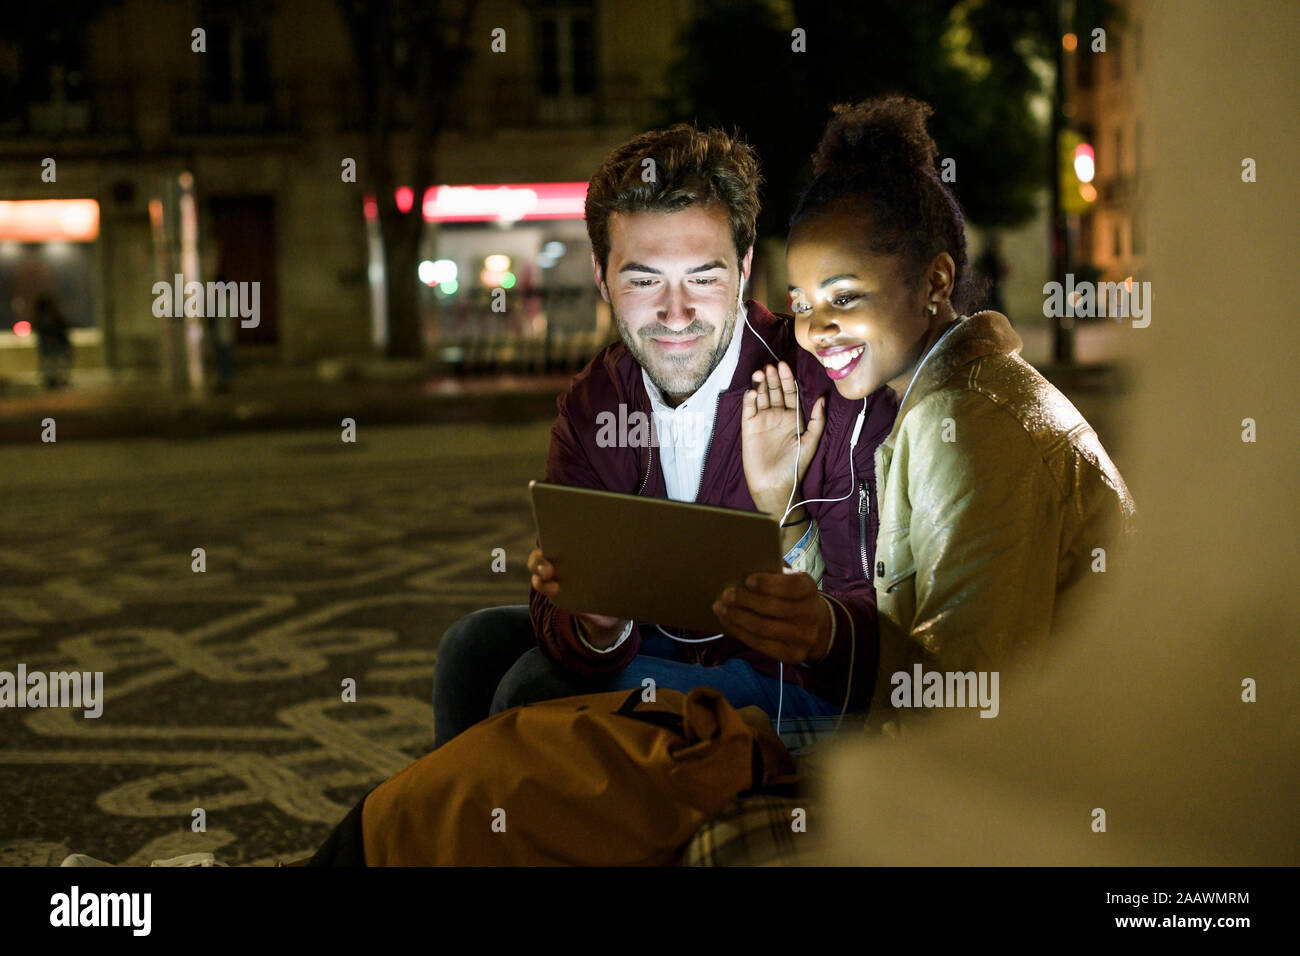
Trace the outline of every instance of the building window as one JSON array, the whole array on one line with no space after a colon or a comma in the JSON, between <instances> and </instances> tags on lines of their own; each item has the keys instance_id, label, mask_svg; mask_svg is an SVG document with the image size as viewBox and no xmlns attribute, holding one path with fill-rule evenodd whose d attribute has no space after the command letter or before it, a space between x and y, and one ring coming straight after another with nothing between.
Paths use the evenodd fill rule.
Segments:
<instances>
[{"instance_id":1,"label":"building window","mask_svg":"<svg viewBox=\"0 0 1300 956\"><path fill-rule=\"evenodd\" d=\"M1093 62L1096 54L1092 53L1090 44L1081 43L1073 55L1076 71L1076 86L1080 89L1090 89L1093 83Z\"/></svg>"},{"instance_id":2,"label":"building window","mask_svg":"<svg viewBox=\"0 0 1300 956\"><path fill-rule=\"evenodd\" d=\"M1135 173L1141 174L1143 166L1143 132L1142 123L1139 121L1135 123L1134 132L1134 167Z\"/></svg>"},{"instance_id":3,"label":"building window","mask_svg":"<svg viewBox=\"0 0 1300 956\"><path fill-rule=\"evenodd\" d=\"M1123 75L1123 61L1126 45L1121 43L1119 34L1117 30L1111 30L1107 32L1108 48L1107 55L1111 62L1112 73L1111 77L1114 82L1119 82Z\"/></svg>"},{"instance_id":4,"label":"building window","mask_svg":"<svg viewBox=\"0 0 1300 956\"><path fill-rule=\"evenodd\" d=\"M204 68L204 90L208 102L215 104L260 104L268 102L270 91L268 43L261 23L249 23L217 12L207 25L207 52L202 61Z\"/></svg>"},{"instance_id":5,"label":"building window","mask_svg":"<svg viewBox=\"0 0 1300 956\"><path fill-rule=\"evenodd\" d=\"M55 134L63 132L84 132L90 129L91 113L89 99L90 91L84 66L88 59L82 36L73 28L68 36L55 29L50 36L56 41L35 55L21 56L12 61L18 73L6 76L3 85L6 93L12 92L0 106L0 119L20 117L27 131L39 134ZM0 63L6 58L0 54Z\"/></svg>"},{"instance_id":6,"label":"building window","mask_svg":"<svg viewBox=\"0 0 1300 956\"><path fill-rule=\"evenodd\" d=\"M1144 255L1146 250L1145 241L1145 211L1141 205L1134 209L1131 220L1131 235L1132 255L1137 256Z\"/></svg>"},{"instance_id":7,"label":"building window","mask_svg":"<svg viewBox=\"0 0 1300 956\"><path fill-rule=\"evenodd\" d=\"M1111 178L1118 178L1124 175L1123 131L1123 129L1116 126L1114 133L1114 167Z\"/></svg>"},{"instance_id":8,"label":"building window","mask_svg":"<svg viewBox=\"0 0 1300 956\"><path fill-rule=\"evenodd\" d=\"M233 96L233 57L231 53L229 22L215 21L207 29L207 51L202 61L205 68L203 74L205 91L208 101L218 103L229 103Z\"/></svg>"},{"instance_id":9,"label":"building window","mask_svg":"<svg viewBox=\"0 0 1300 956\"><path fill-rule=\"evenodd\" d=\"M592 109L591 101L597 85L594 3L590 1L572 0L545 0L534 7L534 20L537 38L537 83L546 120L586 121Z\"/></svg>"},{"instance_id":10,"label":"building window","mask_svg":"<svg viewBox=\"0 0 1300 956\"><path fill-rule=\"evenodd\" d=\"M1123 257L1123 234L1122 223L1117 221L1114 225L1112 233L1113 243L1112 253L1114 257L1118 259Z\"/></svg>"}]
</instances>

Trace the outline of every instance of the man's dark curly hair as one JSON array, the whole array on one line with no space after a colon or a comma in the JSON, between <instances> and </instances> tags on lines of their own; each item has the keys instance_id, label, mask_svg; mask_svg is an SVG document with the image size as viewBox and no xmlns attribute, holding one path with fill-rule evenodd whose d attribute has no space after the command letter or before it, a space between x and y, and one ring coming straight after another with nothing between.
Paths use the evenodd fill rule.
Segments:
<instances>
[{"instance_id":1,"label":"man's dark curly hair","mask_svg":"<svg viewBox=\"0 0 1300 956\"><path fill-rule=\"evenodd\" d=\"M727 212L738 260L754 244L758 211L759 166L753 148L717 129L699 130L687 124L681 124L639 135L610 152L590 182L585 202L585 215L590 242L603 272L606 268L610 247L608 221L613 212L676 211L697 204L720 203ZM653 160L652 168L645 160Z\"/></svg>"},{"instance_id":2,"label":"man's dark curly hair","mask_svg":"<svg viewBox=\"0 0 1300 956\"><path fill-rule=\"evenodd\" d=\"M837 106L814 155L814 176L796 204L790 226L835 207L858 213L871 221L867 247L877 255L901 255L907 264L910 282L918 282L934 256L946 250L955 262L953 306L965 300L970 287L964 217L954 195L940 179L935 164L937 146L926 130L926 121L933 111L929 105L910 97L893 95Z\"/></svg>"}]
</instances>

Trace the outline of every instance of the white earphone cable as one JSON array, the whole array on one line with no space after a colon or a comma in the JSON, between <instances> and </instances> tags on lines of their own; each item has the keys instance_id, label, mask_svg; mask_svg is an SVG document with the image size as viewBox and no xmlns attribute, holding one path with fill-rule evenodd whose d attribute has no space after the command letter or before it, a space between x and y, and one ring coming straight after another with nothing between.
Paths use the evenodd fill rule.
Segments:
<instances>
[{"instance_id":1,"label":"white earphone cable","mask_svg":"<svg viewBox=\"0 0 1300 956\"><path fill-rule=\"evenodd\" d=\"M796 454L794 459L792 487L785 511L780 520L781 525L795 508L810 503L832 503L844 500L852 495L855 481L853 453L865 418L867 403L865 397L851 438L849 451L850 473L849 491L843 496L832 499L828 498L806 499L795 504L793 500L798 487L798 472L802 451L801 433L798 427L798 419L801 412L799 387L797 377L792 368L796 393ZM749 324L743 302L744 289L742 285L737 308L746 328L754 335L779 365L781 361L765 340ZM709 637L689 639L676 636L655 623L655 628L674 641L687 644L707 643L721 638L725 634L717 634ZM783 705L784 677L784 663L778 660L779 670L778 707L775 732L780 733ZM849 696L846 692L845 704L840 716L841 723L847 711Z\"/></svg>"}]
</instances>

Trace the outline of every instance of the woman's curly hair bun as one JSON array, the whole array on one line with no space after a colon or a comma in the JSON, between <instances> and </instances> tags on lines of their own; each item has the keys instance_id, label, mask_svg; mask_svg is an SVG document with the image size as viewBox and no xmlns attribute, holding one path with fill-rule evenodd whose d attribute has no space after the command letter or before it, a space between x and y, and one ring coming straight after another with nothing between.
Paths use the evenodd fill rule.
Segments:
<instances>
[{"instance_id":1,"label":"woman's curly hair bun","mask_svg":"<svg viewBox=\"0 0 1300 956\"><path fill-rule=\"evenodd\" d=\"M938 148L925 127L933 111L928 104L908 96L894 94L836 107L813 157L814 176L796 204L790 226L834 208L847 209L870 225L867 245L874 253L902 255L910 266L912 281L919 281L926 266L941 252L949 252L955 264L953 304L958 309L970 292L965 224L959 203L939 175L937 167Z\"/></svg>"},{"instance_id":2,"label":"woman's curly hair bun","mask_svg":"<svg viewBox=\"0 0 1300 956\"><path fill-rule=\"evenodd\" d=\"M926 130L926 124L933 111L930 105L910 97L893 95L854 104L838 104L833 109L833 116L813 157L814 176L828 174L851 175L855 172L889 167L933 171L938 153L936 143Z\"/></svg>"}]
</instances>

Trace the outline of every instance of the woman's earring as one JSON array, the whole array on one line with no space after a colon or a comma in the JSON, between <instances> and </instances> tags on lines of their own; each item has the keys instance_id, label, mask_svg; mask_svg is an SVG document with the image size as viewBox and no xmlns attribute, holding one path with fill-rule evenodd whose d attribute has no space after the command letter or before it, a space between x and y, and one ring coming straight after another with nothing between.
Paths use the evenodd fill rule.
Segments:
<instances>
[{"instance_id":1,"label":"woman's earring","mask_svg":"<svg viewBox=\"0 0 1300 956\"><path fill-rule=\"evenodd\" d=\"M933 315L937 314L937 303L931 302L928 307L928 311Z\"/></svg>"}]
</instances>

